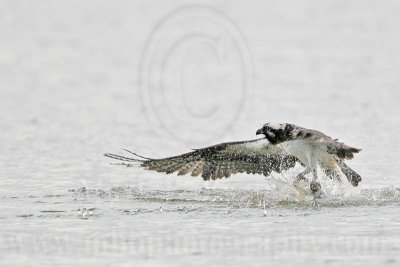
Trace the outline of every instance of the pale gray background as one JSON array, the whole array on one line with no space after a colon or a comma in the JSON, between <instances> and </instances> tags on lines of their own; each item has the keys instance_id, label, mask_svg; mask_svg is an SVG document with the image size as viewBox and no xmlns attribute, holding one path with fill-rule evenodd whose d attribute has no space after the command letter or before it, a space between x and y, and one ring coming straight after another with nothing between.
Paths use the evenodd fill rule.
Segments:
<instances>
[{"instance_id":1,"label":"pale gray background","mask_svg":"<svg viewBox=\"0 0 400 267\"><path fill-rule=\"evenodd\" d=\"M399 163L400 65L400 2L394 1L166 1L0 1L0 12L0 262L6 265L47 264L132 264L149 266L187 264L280 264L288 266L302 262L312 265L328 264L333 265L399 264L399 199ZM278 195L268 204L259 204L267 197L269 185L262 177L237 176L231 179L206 184L197 178L168 176L109 165L110 161L101 155L105 152L118 152L121 147L133 149L145 155L161 157L224 141L254 138L256 129L266 122L289 122L319 130L364 150L349 164L363 176L362 192L353 198L335 200L335 206L323 201L321 209L310 203L283 205ZM164 101L154 89L155 98L148 102L143 77L157 83L157 77L145 76L146 66L150 71L162 69ZM374 243L353 252L345 246ZM67 192L83 187L93 190L88 193ZM184 37L190 41L188 47L180 46L178 40ZM158 125L153 112L157 112L163 125ZM77 209L94 209L86 215ZM274 206L265 214L263 205ZM298 244L291 251L288 244ZM172 43L175 50L167 51Z\"/></svg>"}]
</instances>

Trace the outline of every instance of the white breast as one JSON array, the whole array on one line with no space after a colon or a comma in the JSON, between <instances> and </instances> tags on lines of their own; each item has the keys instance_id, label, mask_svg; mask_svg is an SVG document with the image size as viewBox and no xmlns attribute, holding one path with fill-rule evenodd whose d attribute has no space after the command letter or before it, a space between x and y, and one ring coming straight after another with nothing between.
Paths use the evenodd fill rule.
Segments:
<instances>
[{"instance_id":1,"label":"white breast","mask_svg":"<svg viewBox=\"0 0 400 267\"><path fill-rule=\"evenodd\" d=\"M306 140L294 140L292 141L284 142L278 145L288 153L298 158L305 165L309 166L310 162L309 161L311 152L313 156L317 163L325 162L329 162L333 160L333 155L327 153L326 146L322 144Z\"/></svg>"},{"instance_id":2,"label":"white breast","mask_svg":"<svg viewBox=\"0 0 400 267\"><path fill-rule=\"evenodd\" d=\"M290 154L298 158L303 164L308 165L309 165L308 158L309 153L312 153L310 152L316 148L308 141L302 140L294 140L292 141L284 142L278 145L283 149L289 154Z\"/></svg>"}]
</instances>

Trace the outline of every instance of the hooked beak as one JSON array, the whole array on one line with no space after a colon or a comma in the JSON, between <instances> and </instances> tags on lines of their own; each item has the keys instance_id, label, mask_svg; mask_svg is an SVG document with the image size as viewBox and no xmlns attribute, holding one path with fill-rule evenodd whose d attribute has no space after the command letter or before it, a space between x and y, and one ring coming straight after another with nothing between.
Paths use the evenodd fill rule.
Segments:
<instances>
[{"instance_id":1,"label":"hooked beak","mask_svg":"<svg viewBox=\"0 0 400 267\"><path fill-rule=\"evenodd\" d=\"M263 134L264 134L264 131L262 127L260 130L259 128L256 132L256 135Z\"/></svg>"}]
</instances>

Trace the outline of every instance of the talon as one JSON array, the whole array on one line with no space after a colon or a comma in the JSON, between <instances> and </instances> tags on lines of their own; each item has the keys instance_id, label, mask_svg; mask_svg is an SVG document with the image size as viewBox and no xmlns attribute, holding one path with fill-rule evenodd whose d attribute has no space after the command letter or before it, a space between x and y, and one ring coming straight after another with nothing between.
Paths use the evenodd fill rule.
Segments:
<instances>
[{"instance_id":1,"label":"talon","mask_svg":"<svg viewBox=\"0 0 400 267\"><path fill-rule=\"evenodd\" d=\"M317 192L321 191L321 184L319 182L315 181L314 181L310 183L310 188L313 193L317 193Z\"/></svg>"},{"instance_id":2,"label":"talon","mask_svg":"<svg viewBox=\"0 0 400 267\"><path fill-rule=\"evenodd\" d=\"M360 176L355 176L357 177L351 177L351 179L349 179L351 184L355 187L358 186L359 182L363 181L362 180Z\"/></svg>"}]
</instances>

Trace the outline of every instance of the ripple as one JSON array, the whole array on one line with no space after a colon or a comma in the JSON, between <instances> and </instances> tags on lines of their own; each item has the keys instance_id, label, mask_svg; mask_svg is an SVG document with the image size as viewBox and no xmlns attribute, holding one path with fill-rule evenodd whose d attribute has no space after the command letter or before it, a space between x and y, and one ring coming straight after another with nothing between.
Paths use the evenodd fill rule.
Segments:
<instances>
[{"instance_id":1,"label":"ripple","mask_svg":"<svg viewBox=\"0 0 400 267\"><path fill-rule=\"evenodd\" d=\"M62 213L67 211L61 210L40 210L41 213Z\"/></svg>"},{"instance_id":2,"label":"ripple","mask_svg":"<svg viewBox=\"0 0 400 267\"><path fill-rule=\"evenodd\" d=\"M22 218L27 218L35 216L32 214L20 214L22 215L18 215L15 217Z\"/></svg>"}]
</instances>

